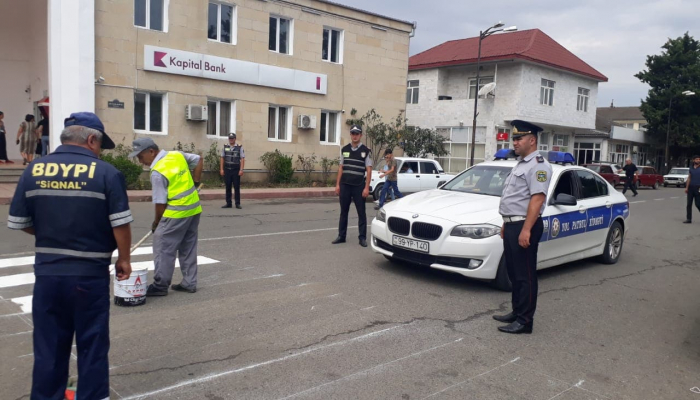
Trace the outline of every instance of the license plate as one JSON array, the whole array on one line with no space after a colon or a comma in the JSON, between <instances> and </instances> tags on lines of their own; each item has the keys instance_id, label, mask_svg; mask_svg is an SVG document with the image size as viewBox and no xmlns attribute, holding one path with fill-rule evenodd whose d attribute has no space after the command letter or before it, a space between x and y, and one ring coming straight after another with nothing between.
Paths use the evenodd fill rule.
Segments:
<instances>
[{"instance_id":1,"label":"license plate","mask_svg":"<svg viewBox=\"0 0 700 400\"><path fill-rule=\"evenodd\" d=\"M393 245L404 248L424 253L429 253L429 243L427 242L415 240L393 235L392 240Z\"/></svg>"}]
</instances>

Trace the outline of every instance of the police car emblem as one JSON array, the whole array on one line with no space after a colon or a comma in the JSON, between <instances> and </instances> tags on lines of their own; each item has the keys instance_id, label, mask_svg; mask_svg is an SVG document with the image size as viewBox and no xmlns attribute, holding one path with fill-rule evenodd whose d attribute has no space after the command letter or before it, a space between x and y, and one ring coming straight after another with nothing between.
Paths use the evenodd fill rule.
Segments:
<instances>
[{"instance_id":1,"label":"police car emblem","mask_svg":"<svg viewBox=\"0 0 700 400\"><path fill-rule=\"evenodd\" d=\"M361 152L361 157L364 158L366 157L366 152Z\"/></svg>"},{"instance_id":2,"label":"police car emblem","mask_svg":"<svg viewBox=\"0 0 700 400\"><path fill-rule=\"evenodd\" d=\"M546 182L547 180L547 172L545 171L537 171L536 176L537 174L537 181L540 182Z\"/></svg>"},{"instance_id":3,"label":"police car emblem","mask_svg":"<svg viewBox=\"0 0 700 400\"><path fill-rule=\"evenodd\" d=\"M419 214L415 214L411 216L413 217L411 218L415 218L414 219L419 217Z\"/></svg>"},{"instance_id":4,"label":"police car emblem","mask_svg":"<svg viewBox=\"0 0 700 400\"><path fill-rule=\"evenodd\" d=\"M555 238L557 237L560 232L560 221L556 218L555 217L552 221L551 232L552 237Z\"/></svg>"}]
</instances>

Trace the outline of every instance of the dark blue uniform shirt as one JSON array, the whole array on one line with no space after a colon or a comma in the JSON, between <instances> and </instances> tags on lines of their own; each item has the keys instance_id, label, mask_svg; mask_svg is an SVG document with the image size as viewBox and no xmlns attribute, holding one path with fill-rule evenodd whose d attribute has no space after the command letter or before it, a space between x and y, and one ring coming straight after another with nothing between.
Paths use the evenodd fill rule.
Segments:
<instances>
[{"instance_id":1,"label":"dark blue uniform shirt","mask_svg":"<svg viewBox=\"0 0 700 400\"><path fill-rule=\"evenodd\" d=\"M117 246L112 228L131 223L133 219L129 207L124 176L113 166L99 159L87 149L78 146L62 145L55 152L32 163L26 168L20 179L10 207L8 227L12 229L22 229L34 227L36 244L35 275L86 276L108 276L112 254Z\"/></svg>"}]
</instances>

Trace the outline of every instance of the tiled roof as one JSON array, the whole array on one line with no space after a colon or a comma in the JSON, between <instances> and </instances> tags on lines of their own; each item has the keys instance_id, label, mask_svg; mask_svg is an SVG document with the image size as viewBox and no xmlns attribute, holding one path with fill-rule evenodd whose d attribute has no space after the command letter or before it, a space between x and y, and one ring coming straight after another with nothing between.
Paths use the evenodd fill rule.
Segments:
<instances>
[{"instance_id":1,"label":"tiled roof","mask_svg":"<svg viewBox=\"0 0 700 400\"><path fill-rule=\"evenodd\" d=\"M528 30L509 33L495 34L486 38L482 41L481 62L518 59L537 63L590 77L599 81L608 81L608 78L569 51L539 29ZM476 63L478 54L479 37L458 40L452 40L410 57L409 64L409 71L455 65L460 65Z\"/></svg>"},{"instance_id":2,"label":"tiled roof","mask_svg":"<svg viewBox=\"0 0 700 400\"><path fill-rule=\"evenodd\" d=\"M596 114L610 121L638 121L636 120L644 121L646 120L641 111L640 107L600 107L596 109Z\"/></svg>"}]
</instances>

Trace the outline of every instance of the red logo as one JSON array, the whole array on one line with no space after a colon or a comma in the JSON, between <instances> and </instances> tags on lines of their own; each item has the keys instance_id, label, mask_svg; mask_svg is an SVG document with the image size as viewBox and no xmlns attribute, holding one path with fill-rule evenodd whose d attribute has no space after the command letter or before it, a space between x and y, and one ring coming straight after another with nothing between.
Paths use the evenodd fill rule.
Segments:
<instances>
[{"instance_id":1,"label":"red logo","mask_svg":"<svg viewBox=\"0 0 700 400\"><path fill-rule=\"evenodd\" d=\"M497 133L497 141L507 141L508 139L508 133Z\"/></svg>"},{"instance_id":2,"label":"red logo","mask_svg":"<svg viewBox=\"0 0 700 400\"><path fill-rule=\"evenodd\" d=\"M158 51L154 51L154 66L157 66L167 68L166 64L161 60L167 55L167 53Z\"/></svg>"},{"instance_id":3,"label":"red logo","mask_svg":"<svg viewBox=\"0 0 700 400\"><path fill-rule=\"evenodd\" d=\"M316 82L316 90L321 90L321 77L317 77Z\"/></svg>"},{"instance_id":4,"label":"red logo","mask_svg":"<svg viewBox=\"0 0 700 400\"><path fill-rule=\"evenodd\" d=\"M137 276L137 279L135 280L134 285L137 285L142 284L140 277L141 276Z\"/></svg>"}]
</instances>

